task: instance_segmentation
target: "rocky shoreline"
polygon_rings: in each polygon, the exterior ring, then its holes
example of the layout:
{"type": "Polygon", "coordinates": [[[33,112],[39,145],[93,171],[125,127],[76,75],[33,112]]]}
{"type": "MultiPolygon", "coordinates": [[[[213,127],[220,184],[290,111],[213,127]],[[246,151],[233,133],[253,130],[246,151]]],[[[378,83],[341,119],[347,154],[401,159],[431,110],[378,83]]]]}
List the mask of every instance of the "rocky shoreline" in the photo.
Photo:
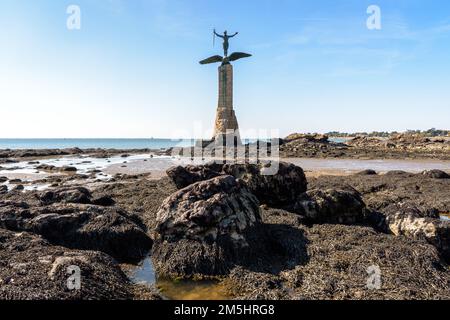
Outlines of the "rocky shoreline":
{"type": "Polygon", "coordinates": [[[404,134],[394,135],[388,138],[382,138],[359,136],[349,139],[344,143],[338,143],[330,141],[328,136],[322,135],[293,134],[280,141],[280,156],[283,158],[337,158],[360,159],[429,159],[450,160],[450,139],[446,138],[430,138],[419,136],[404,134]]]}
{"type": "MultiPolygon", "coordinates": [[[[303,134],[295,133],[281,139],[277,139],[279,143],[279,153],[281,158],[358,159],[427,159],[450,160],[450,137],[424,137],[420,135],[406,134],[395,134],[387,138],[360,136],[349,138],[344,142],[335,142],[328,136],[320,134],[303,134]]],[[[119,155],[125,156],[132,154],[152,154],[156,156],[167,156],[182,155],[189,156],[196,153],[190,148],[144,149],[108,149],[100,148],[82,149],[74,147],[63,149],[26,149],[22,150],[0,149],[0,164],[15,162],[25,159],[31,160],[48,157],[77,156],[90,156],[96,158],[106,158],[119,155]]],[[[258,142],[245,145],[247,152],[254,146],[259,145],[258,142]]]]}
{"type": "Polygon", "coordinates": [[[36,159],[48,157],[75,156],[88,155],[95,158],[108,158],[115,155],[122,155],[126,156],[130,154],[149,153],[157,155],[167,154],[165,150],[149,149],[112,149],[98,148],[82,149],[75,147],[74,148],[58,149],[0,149],[0,164],[3,163],[18,161],[22,159],[36,159]]]}
{"type": "Polygon", "coordinates": [[[439,214],[450,213],[450,176],[446,172],[435,170],[415,174],[396,171],[380,174],[370,170],[347,176],[322,176],[307,179],[302,168],[281,161],[276,175],[266,175],[268,164],[210,164],[173,167],[167,171],[167,176],[156,180],[147,175],[122,175],[87,186],[83,178],[68,172],[61,173],[59,182],[42,191],[17,188],[0,190],[0,299],[163,299],[156,287],[135,284],[125,273],[130,264],[134,264],[150,255],[158,277],[168,279],[217,279],[233,299],[450,299],[450,222],[439,219],[439,214]],[[75,265],[81,269],[81,290],[68,290],[67,285],[67,268],[75,265]],[[367,288],[371,269],[380,271],[380,288],[367,288]]]}

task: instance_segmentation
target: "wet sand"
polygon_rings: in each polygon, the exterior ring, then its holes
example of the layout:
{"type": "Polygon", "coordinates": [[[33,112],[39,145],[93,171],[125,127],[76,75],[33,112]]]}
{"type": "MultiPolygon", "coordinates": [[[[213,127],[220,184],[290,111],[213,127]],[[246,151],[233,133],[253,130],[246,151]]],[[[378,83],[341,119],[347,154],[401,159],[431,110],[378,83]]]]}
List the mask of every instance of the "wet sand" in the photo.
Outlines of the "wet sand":
{"type": "Polygon", "coordinates": [[[427,170],[439,169],[445,171],[450,171],[450,161],[427,159],[429,160],[401,160],[389,159],[369,160],[347,159],[324,159],[302,158],[286,158],[281,160],[292,163],[301,167],[306,171],[317,172],[321,172],[332,175],[336,174],[353,174],[353,173],[369,169],[382,173],[395,170],[400,170],[413,173],[418,173],[427,170]]]}
{"type": "MultiPolygon", "coordinates": [[[[36,169],[41,164],[51,165],[60,168],[64,166],[74,166],[77,170],[77,174],[86,174],[97,172],[95,179],[107,180],[118,174],[134,175],[145,174],[150,174],[149,179],[159,179],[164,176],[167,169],[176,165],[201,164],[208,163],[211,159],[192,159],[183,157],[155,156],[148,154],[138,154],[125,157],[119,155],[108,158],[96,158],[87,156],[77,157],[71,156],[37,159],[39,163],[30,163],[25,161],[3,165],[0,169],[0,177],[5,177],[9,180],[14,179],[20,179],[25,182],[30,182],[40,180],[49,176],[61,174],[61,172],[50,172],[36,169]]],[[[450,161],[438,160],[381,160],[333,159],[291,158],[284,158],[280,160],[290,162],[303,168],[308,177],[317,177],[323,175],[333,175],[337,176],[350,175],[360,171],[370,169],[383,173],[394,170],[400,170],[413,173],[417,173],[427,170],[437,169],[450,172],[450,161]]]]}
{"type": "MultiPolygon", "coordinates": [[[[280,160],[295,164],[303,168],[307,174],[311,176],[324,175],[349,175],[364,170],[371,169],[381,173],[396,170],[400,170],[413,173],[418,173],[427,170],[437,169],[450,172],[450,161],[432,160],[370,160],[318,159],[296,158],[286,158],[280,160]]],[[[111,174],[121,173],[124,174],[136,174],[151,173],[156,179],[165,175],[165,171],[169,168],[176,165],[199,164],[206,163],[212,159],[199,160],[192,161],[188,158],[173,158],[167,157],[165,158],[155,158],[147,160],[138,160],[130,162],[124,165],[117,164],[109,166],[104,172],[111,174]]]]}

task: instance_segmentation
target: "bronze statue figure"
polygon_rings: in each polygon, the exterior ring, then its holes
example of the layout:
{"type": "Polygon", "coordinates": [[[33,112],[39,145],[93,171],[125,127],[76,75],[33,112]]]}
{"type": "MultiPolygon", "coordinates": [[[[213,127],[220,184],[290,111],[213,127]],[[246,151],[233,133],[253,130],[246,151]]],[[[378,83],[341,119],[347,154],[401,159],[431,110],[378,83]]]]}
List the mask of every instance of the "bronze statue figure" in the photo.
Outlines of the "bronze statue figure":
{"type": "Polygon", "coordinates": [[[248,57],[253,56],[250,54],[239,52],[232,53],[229,57],[228,55],[229,43],[229,39],[235,36],[239,33],[237,32],[232,35],[228,35],[227,31],[224,31],[224,34],[222,35],[216,33],[216,30],[214,30],[214,35],[219,37],[223,39],[224,40],[223,45],[224,53],[224,57],[217,55],[208,58],[201,61],[200,60],[200,64],[208,64],[213,63],[222,62],[222,66],[230,63],[230,61],[235,61],[239,59],[248,57]]]}
{"type": "Polygon", "coordinates": [[[233,35],[228,35],[226,30],[225,30],[223,35],[217,34],[215,28],[214,30],[214,35],[223,39],[224,40],[223,45],[224,53],[224,57],[226,57],[228,56],[229,42],[229,38],[231,38],[237,35],[239,33],[237,32],[233,35]]]}

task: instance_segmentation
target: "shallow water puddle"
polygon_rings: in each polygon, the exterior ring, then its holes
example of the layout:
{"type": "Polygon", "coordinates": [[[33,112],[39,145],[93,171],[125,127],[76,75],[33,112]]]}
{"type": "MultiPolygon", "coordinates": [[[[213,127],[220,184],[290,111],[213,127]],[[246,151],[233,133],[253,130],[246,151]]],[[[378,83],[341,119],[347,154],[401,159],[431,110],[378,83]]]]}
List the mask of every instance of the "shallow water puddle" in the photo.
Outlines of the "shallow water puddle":
{"type": "Polygon", "coordinates": [[[130,277],[133,282],[143,284],[154,284],[165,298],[172,300],[226,300],[231,299],[226,293],[225,288],[219,283],[215,281],[204,281],[182,280],[176,280],[158,279],[153,269],[151,258],[149,257],[142,262],[138,267],[131,272],[130,277]]]}
{"type": "Polygon", "coordinates": [[[446,214],[441,214],[440,216],[441,220],[446,221],[450,221],[450,213],[444,213],[446,214]]]}
{"type": "Polygon", "coordinates": [[[180,281],[166,280],[158,280],[156,284],[158,288],[165,297],[172,300],[229,300],[230,298],[227,294],[225,288],[217,282],[213,281],[200,281],[184,280],[180,281]]]}

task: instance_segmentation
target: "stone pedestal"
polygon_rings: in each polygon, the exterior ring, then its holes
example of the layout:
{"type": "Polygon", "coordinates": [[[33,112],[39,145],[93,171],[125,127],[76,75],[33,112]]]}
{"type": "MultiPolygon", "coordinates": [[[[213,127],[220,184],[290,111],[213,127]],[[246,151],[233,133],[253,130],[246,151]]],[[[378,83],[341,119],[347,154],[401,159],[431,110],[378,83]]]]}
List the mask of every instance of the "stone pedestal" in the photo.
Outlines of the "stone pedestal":
{"type": "Polygon", "coordinates": [[[214,137],[215,141],[226,141],[226,137],[233,135],[238,144],[241,145],[238,122],[233,107],[233,68],[231,64],[226,64],[219,67],[219,98],[216,118],[215,122],[214,137]]]}

